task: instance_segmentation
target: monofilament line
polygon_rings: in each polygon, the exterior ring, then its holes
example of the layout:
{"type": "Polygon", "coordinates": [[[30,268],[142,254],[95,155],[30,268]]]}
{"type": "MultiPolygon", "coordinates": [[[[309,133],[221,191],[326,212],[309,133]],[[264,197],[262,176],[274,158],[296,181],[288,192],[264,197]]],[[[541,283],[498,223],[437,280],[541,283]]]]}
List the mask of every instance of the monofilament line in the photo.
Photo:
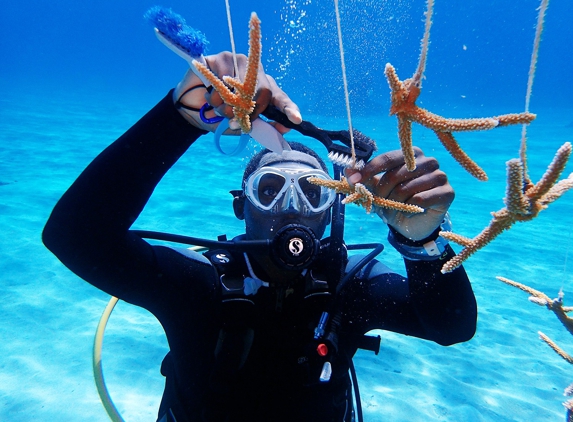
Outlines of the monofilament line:
{"type": "Polygon", "coordinates": [[[233,33],[231,15],[229,0],[225,0],[226,6],[226,11],[229,30],[231,46],[231,48],[233,59],[235,72],[235,76],[238,80],[239,78],[238,65],[236,56],[236,52],[233,33]]]}
{"type": "Polygon", "coordinates": [[[345,63],[343,43],[342,38],[340,17],[338,4],[338,0],[334,0],[339,44],[343,82],[345,96],[347,115],[351,145],[352,157],[352,167],[356,166],[356,156],[354,144],[353,131],[348,88],[345,63]]]}

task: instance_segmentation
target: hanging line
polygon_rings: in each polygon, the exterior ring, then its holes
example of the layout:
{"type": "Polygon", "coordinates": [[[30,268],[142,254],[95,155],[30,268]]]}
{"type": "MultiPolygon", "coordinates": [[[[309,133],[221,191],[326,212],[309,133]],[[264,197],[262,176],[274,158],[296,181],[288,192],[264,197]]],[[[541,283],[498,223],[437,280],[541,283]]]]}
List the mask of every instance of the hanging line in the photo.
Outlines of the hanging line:
{"type": "Polygon", "coordinates": [[[228,23],[230,38],[232,53],[234,65],[235,75],[238,80],[240,80],[238,69],[238,65],[236,55],[236,51],[235,47],[234,36],[232,26],[231,14],[229,0],[225,0],[226,8],[227,19],[228,23]]]}
{"type": "Polygon", "coordinates": [[[545,14],[548,6],[549,0],[542,0],[539,9],[538,19],[536,27],[536,32],[534,41],[534,45],[533,49],[528,77],[527,91],[526,95],[525,110],[527,113],[529,110],[530,100],[532,88],[538,57],[539,48],[541,36],[543,30],[544,20],[545,14]]]}
{"type": "Polygon", "coordinates": [[[338,4],[338,0],[334,0],[338,35],[339,47],[340,51],[341,65],[344,89],[347,115],[351,145],[352,157],[351,167],[356,167],[356,156],[354,144],[353,130],[352,123],[350,105],[345,63],[344,52],[342,37],[340,17],[338,4]]]}
{"type": "MultiPolygon", "coordinates": [[[[529,112],[532,89],[537,63],[542,32],[543,31],[545,15],[549,4],[549,0],[541,0],[536,27],[536,30],[530,66],[528,74],[528,80],[525,101],[525,112],[529,112]]],[[[571,229],[568,236],[567,246],[565,252],[565,256],[563,266],[563,277],[561,289],[563,289],[567,272],[568,257],[571,243],[571,229]]],[[[526,163],[526,138],[527,124],[523,124],[522,128],[521,147],[520,151],[522,163],[526,163]]],[[[527,168],[523,169],[527,172],[527,168]]]]}
{"type": "MultiPolygon", "coordinates": [[[[548,6],[549,0],[542,0],[539,9],[533,48],[528,76],[526,95],[525,100],[525,112],[529,112],[530,102],[532,92],[532,88],[535,74],[542,31],[543,31],[545,13],[548,6]]],[[[527,173],[526,148],[527,150],[526,139],[527,124],[523,124],[522,127],[521,137],[520,156],[522,162],[524,166],[524,173],[526,180],[530,180],[527,173]]]]}

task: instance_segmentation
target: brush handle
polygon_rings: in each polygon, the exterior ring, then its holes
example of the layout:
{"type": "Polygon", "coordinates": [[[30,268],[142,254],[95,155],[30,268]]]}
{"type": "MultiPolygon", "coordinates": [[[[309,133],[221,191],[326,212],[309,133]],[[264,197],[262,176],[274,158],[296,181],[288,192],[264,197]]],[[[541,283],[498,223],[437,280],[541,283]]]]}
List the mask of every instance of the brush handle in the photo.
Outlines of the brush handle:
{"type": "Polygon", "coordinates": [[[192,71],[199,77],[203,84],[207,87],[211,86],[211,82],[208,81],[197,69],[193,63],[194,59],[195,60],[207,66],[206,61],[203,55],[196,57],[191,56],[189,53],[179,47],[175,44],[167,37],[160,31],[156,28],[154,28],[154,31],[158,40],[172,51],[182,58],[187,61],[192,71]]]}
{"type": "MultiPolygon", "coordinates": [[[[352,157],[351,142],[350,133],[346,130],[334,131],[321,129],[308,121],[303,121],[299,124],[292,123],[285,114],[274,106],[270,105],[261,113],[267,118],[277,122],[288,128],[293,129],[304,135],[318,140],[326,147],[329,153],[338,154],[339,157],[344,156],[348,158],[352,157]],[[334,143],[334,141],[340,141],[343,145],[334,143]]],[[[373,146],[369,142],[364,142],[360,139],[367,137],[361,134],[360,137],[354,137],[356,158],[367,162],[370,158],[374,150],[373,146]]],[[[357,134],[360,132],[356,131],[353,133],[357,134]]]]}

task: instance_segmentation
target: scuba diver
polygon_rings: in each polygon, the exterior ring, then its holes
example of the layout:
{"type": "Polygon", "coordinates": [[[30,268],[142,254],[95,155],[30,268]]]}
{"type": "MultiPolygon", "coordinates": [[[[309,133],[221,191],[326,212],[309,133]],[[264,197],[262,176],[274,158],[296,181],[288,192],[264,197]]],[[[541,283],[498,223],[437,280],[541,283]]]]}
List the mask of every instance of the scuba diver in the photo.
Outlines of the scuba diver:
{"type": "MultiPolygon", "coordinates": [[[[464,268],[442,275],[441,264],[455,253],[439,235],[440,226],[447,223],[447,212],[455,193],[437,162],[416,149],[416,171],[407,172],[401,151],[383,153],[368,161],[362,170],[346,170],[350,183],[363,183],[376,195],[425,208],[422,214],[409,215],[393,210],[374,208],[389,229],[389,241],[404,258],[406,278],[373,258],[375,253],[353,255],[340,237],[341,194],[307,182],[308,177],[332,179],[319,155],[300,143],[285,144],[283,151],[261,150],[247,165],[240,190],[232,191],[234,216],[245,221],[245,234],[236,238],[207,242],[207,252],[149,244],[144,238],[154,234],[129,230],[164,175],[200,136],[217,129],[222,115],[232,119],[232,109],[224,104],[217,92],[208,90],[194,73],[189,70],[181,82],[137,123],[93,160],[57,203],[43,231],[43,243],[75,274],[103,291],[152,312],[166,332],[169,350],[160,367],[166,384],[157,421],[352,421],[357,397],[352,391],[352,358],[359,347],[377,351],[379,339],[365,336],[372,329],[387,330],[448,345],[470,340],[476,331],[477,304],[464,268]],[[328,224],[332,226],[330,237],[324,237],[328,224]]],[[[299,108],[260,67],[254,119],[272,109],[285,119],[275,127],[283,133],[302,124],[299,108]]],[[[235,74],[230,52],[205,57],[209,67],[218,77],[235,74]]],[[[239,70],[244,73],[246,57],[238,55],[239,70]]],[[[232,123],[226,133],[239,134],[232,123]]],[[[185,243],[184,237],[171,236],[173,240],[185,243]]]]}

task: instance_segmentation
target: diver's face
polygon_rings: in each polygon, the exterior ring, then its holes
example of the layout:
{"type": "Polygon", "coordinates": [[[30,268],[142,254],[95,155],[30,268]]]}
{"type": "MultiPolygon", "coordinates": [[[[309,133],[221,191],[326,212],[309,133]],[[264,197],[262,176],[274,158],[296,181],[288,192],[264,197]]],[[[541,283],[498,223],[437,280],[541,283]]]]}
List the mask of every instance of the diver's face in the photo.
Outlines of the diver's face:
{"type": "Polygon", "coordinates": [[[322,237],[329,221],[330,213],[329,209],[333,200],[332,191],[325,192],[324,188],[313,185],[306,181],[309,172],[322,172],[304,164],[292,163],[280,163],[262,168],[253,174],[252,179],[246,188],[248,200],[245,201],[244,214],[247,238],[253,240],[272,239],[278,230],[289,224],[301,224],[311,229],[318,238],[322,237]]]}

